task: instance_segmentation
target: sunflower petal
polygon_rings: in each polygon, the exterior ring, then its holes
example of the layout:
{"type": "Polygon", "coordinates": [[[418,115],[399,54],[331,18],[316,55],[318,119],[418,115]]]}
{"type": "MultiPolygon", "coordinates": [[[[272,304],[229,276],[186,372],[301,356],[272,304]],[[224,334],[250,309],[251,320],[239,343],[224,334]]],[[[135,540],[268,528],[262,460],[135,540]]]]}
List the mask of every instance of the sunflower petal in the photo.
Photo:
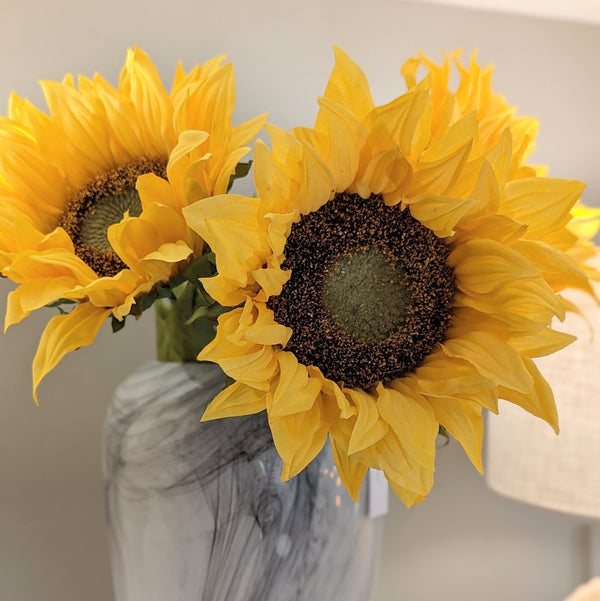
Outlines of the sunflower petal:
{"type": "Polygon", "coordinates": [[[202,422],[228,417],[250,415],[258,413],[266,409],[266,392],[255,389],[239,382],[236,382],[228,386],[215,397],[210,403],[206,409],[201,419],[202,422]]]}
{"type": "Polygon", "coordinates": [[[33,397],[37,404],[37,389],[41,381],[60,361],[68,353],[93,342],[98,332],[110,313],[110,309],[99,308],[89,303],[83,303],[77,305],[70,313],[53,317],[48,323],[42,335],[36,355],[33,362],[33,397]]]}

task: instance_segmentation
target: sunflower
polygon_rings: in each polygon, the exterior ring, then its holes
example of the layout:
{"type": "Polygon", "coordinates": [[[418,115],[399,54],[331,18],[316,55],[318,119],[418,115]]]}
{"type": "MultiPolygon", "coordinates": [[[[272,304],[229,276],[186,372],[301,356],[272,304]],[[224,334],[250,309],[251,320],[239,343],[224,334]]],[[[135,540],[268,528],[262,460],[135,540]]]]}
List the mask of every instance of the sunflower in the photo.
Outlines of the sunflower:
{"type": "Polygon", "coordinates": [[[63,302],[75,304],[72,312],[52,317],[42,335],[33,366],[34,399],[39,381],[70,351],[91,343],[109,315],[121,322],[139,300],[158,284],[168,282],[205,249],[203,240],[187,226],[182,214],[188,188],[199,198],[225,193],[241,159],[251,149],[245,146],[264,124],[263,116],[233,128],[231,122],[235,99],[233,70],[220,56],[186,73],[179,64],[170,93],[163,87],[157,70],[146,54],[137,48],[129,51],[116,88],[97,75],[93,79],[66,77],[63,82],[41,82],[49,110],[47,114],[13,94],[10,100],[8,117],[0,117],[0,269],[19,286],[9,294],[5,326],[9,327],[44,305],[63,302]]]}
{"type": "Polygon", "coordinates": [[[255,148],[255,181],[258,198],[224,194],[192,203],[182,211],[188,223],[210,246],[216,255],[217,275],[201,281],[215,300],[233,309],[220,316],[216,337],[199,355],[199,359],[217,363],[233,381],[209,404],[204,420],[266,411],[276,447],[283,460],[283,479],[294,477],[319,453],[329,435],[338,472],[354,500],[369,466],[383,471],[395,493],[409,506],[425,498],[433,483],[436,438],[441,428],[457,439],[476,468],[481,471],[482,408],[497,413],[499,397],[519,405],[559,430],[552,392],[531,359],[564,348],[574,337],[550,329],[552,318],[563,319],[567,306],[558,292],[567,286],[591,291],[587,275],[571,252],[579,240],[567,227],[584,186],[580,182],[542,177],[543,169],[526,165],[538,125],[533,119],[521,117],[490,86],[491,68],[481,69],[473,58],[466,68],[455,54],[439,65],[420,55],[403,65],[408,91],[385,106],[374,106],[365,75],[348,56],[336,48],[336,62],[319,109],[315,127],[294,129],[292,135],[269,125],[272,152],[259,140],[255,148]],[[460,82],[455,92],[448,87],[453,64],[458,68],[460,82]],[[418,66],[425,66],[426,76],[417,81],[418,66]]]}

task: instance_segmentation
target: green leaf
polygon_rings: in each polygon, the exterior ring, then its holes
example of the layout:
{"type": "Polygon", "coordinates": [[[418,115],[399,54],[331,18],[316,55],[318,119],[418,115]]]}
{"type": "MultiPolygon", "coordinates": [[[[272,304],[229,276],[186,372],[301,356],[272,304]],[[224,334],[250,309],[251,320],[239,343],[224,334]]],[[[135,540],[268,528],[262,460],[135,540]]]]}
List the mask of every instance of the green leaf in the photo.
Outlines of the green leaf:
{"type": "Polygon", "coordinates": [[[216,260],[213,252],[206,252],[188,265],[181,273],[181,277],[191,283],[198,288],[202,288],[201,284],[198,280],[203,277],[211,277],[216,275],[216,260]]]}
{"type": "Polygon", "coordinates": [[[436,448],[441,448],[445,447],[449,444],[450,440],[450,435],[447,430],[443,425],[439,424],[438,435],[444,439],[442,443],[439,446],[436,442],[436,448]]]}
{"type": "Polygon", "coordinates": [[[227,191],[228,193],[231,189],[235,180],[240,179],[247,176],[251,168],[252,162],[251,160],[246,163],[241,162],[237,164],[234,173],[230,177],[228,185],[227,191]]]}
{"type": "Polygon", "coordinates": [[[214,302],[210,305],[200,306],[185,323],[189,325],[199,319],[204,318],[210,319],[214,321],[218,318],[218,316],[232,309],[229,307],[224,307],[218,303],[214,302]]]}
{"type": "Polygon", "coordinates": [[[121,330],[125,327],[126,317],[124,317],[120,322],[114,315],[112,316],[111,317],[111,324],[113,333],[115,333],[121,330]]]}

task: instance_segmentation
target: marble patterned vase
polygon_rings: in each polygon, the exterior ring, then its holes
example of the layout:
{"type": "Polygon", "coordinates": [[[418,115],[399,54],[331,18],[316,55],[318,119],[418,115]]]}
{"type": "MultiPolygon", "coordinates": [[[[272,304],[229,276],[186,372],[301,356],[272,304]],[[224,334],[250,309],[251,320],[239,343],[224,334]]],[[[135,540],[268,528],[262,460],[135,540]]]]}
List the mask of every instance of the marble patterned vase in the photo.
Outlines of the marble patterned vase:
{"type": "Polygon", "coordinates": [[[224,375],[216,365],[197,363],[153,362],[137,370],[118,388],[108,412],[105,430],[105,465],[107,506],[111,543],[111,555],[116,601],[370,601],[379,553],[382,520],[368,518],[366,508],[368,493],[363,487],[360,503],[353,503],[339,480],[328,445],[306,470],[288,482],[280,482],[281,461],[276,453],[264,414],[200,423],[200,418],[208,402],[224,387],[224,375]]]}

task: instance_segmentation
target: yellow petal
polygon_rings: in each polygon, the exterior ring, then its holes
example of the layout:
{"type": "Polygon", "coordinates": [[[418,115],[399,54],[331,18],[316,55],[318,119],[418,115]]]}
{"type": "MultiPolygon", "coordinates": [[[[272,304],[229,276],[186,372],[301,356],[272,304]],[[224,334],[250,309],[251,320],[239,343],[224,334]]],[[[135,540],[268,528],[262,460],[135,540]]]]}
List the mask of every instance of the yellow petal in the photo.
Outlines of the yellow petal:
{"type": "Polygon", "coordinates": [[[456,329],[456,336],[446,341],[443,345],[444,352],[450,356],[463,359],[472,364],[482,376],[504,386],[526,394],[530,392],[534,383],[520,354],[510,345],[493,332],[481,331],[473,331],[467,328],[463,331],[456,329]]]}
{"type": "Polygon", "coordinates": [[[530,357],[541,357],[561,350],[576,340],[577,337],[567,333],[553,330],[548,327],[532,335],[514,339],[512,344],[520,353],[530,357]]]}
{"type": "Polygon", "coordinates": [[[150,203],[158,203],[168,206],[177,211],[181,211],[183,204],[183,200],[178,196],[174,187],[172,187],[168,181],[152,173],[148,173],[138,177],[136,184],[136,190],[138,191],[143,208],[147,207],[150,203]]]}
{"type": "Polygon", "coordinates": [[[33,311],[66,296],[68,292],[72,290],[76,283],[72,277],[66,276],[56,277],[29,279],[22,283],[17,289],[10,292],[7,299],[7,305],[4,328],[5,332],[10,326],[19,322],[26,317],[33,311]]]}
{"type": "Polygon", "coordinates": [[[298,362],[294,355],[289,352],[280,352],[277,357],[279,364],[279,378],[271,401],[268,406],[269,417],[281,417],[311,410],[319,396],[321,389],[321,379],[310,377],[306,367],[298,362]]]}
{"type": "Polygon", "coordinates": [[[236,126],[232,129],[231,140],[231,145],[235,147],[246,145],[257,135],[261,128],[266,124],[267,114],[262,114],[248,121],[236,126]]]}
{"type": "MultiPolygon", "coordinates": [[[[373,103],[367,79],[361,69],[338,47],[334,46],[335,58],[335,65],[330,76],[324,96],[351,111],[361,121],[373,107],[373,103]]],[[[322,130],[325,125],[318,120],[315,129],[322,130]]]]}
{"type": "Polygon", "coordinates": [[[475,403],[455,398],[432,397],[427,399],[435,413],[436,420],[440,422],[458,441],[473,464],[479,472],[483,474],[482,458],[481,458],[483,435],[483,420],[481,412],[481,406],[475,403]]]}
{"type": "MultiPolygon", "coordinates": [[[[276,345],[285,346],[291,337],[292,331],[290,328],[280,324],[275,321],[273,311],[263,303],[255,302],[254,307],[257,312],[255,319],[243,331],[241,338],[246,341],[258,344],[275,346],[276,345]]],[[[281,368],[282,355],[286,354],[282,353],[279,358],[281,368]]]]}
{"type": "Polygon", "coordinates": [[[539,238],[565,225],[569,218],[569,213],[583,192],[584,184],[574,180],[564,180],[548,178],[526,178],[508,183],[505,189],[505,194],[500,206],[500,211],[517,221],[528,224],[527,237],[534,238],[539,238]]]}
{"type": "Polygon", "coordinates": [[[441,238],[448,237],[453,233],[454,229],[464,216],[475,204],[474,200],[438,196],[431,194],[421,194],[411,199],[405,199],[404,203],[410,206],[411,215],[441,238]]]}
{"type": "MultiPolygon", "coordinates": [[[[265,144],[260,140],[256,141],[254,153],[254,180],[257,194],[269,211],[278,212],[288,212],[291,198],[292,179],[289,174],[285,173],[279,165],[274,161],[273,156],[265,144]]],[[[287,158],[286,153],[282,157],[287,158]]]]}
{"type": "Polygon", "coordinates": [[[208,294],[215,300],[222,305],[228,307],[233,307],[244,303],[247,297],[248,291],[230,282],[224,277],[218,275],[210,278],[200,278],[200,281],[208,294]]]}
{"type": "Polygon", "coordinates": [[[534,383],[531,391],[524,393],[504,387],[500,387],[500,397],[520,406],[531,414],[544,420],[550,425],[557,434],[559,433],[558,417],[553,393],[549,385],[531,359],[523,356],[523,361],[534,383]]]}
{"type": "Polygon", "coordinates": [[[364,174],[359,177],[355,183],[356,190],[363,198],[367,198],[372,194],[382,194],[386,195],[397,190],[401,190],[404,183],[409,180],[412,174],[412,169],[409,163],[398,148],[392,148],[392,149],[380,152],[371,157],[369,162],[366,166],[364,174]]]}
{"type": "Polygon", "coordinates": [[[243,339],[244,330],[248,327],[241,321],[245,317],[244,309],[239,308],[219,316],[216,338],[198,354],[198,359],[202,361],[209,361],[219,364],[223,371],[235,380],[264,391],[270,390],[270,380],[275,376],[279,369],[275,352],[272,347],[248,342],[243,339]]]}
{"type": "Polygon", "coordinates": [[[336,191],[345,191],[353,181],[358,171],[360,151],[365,142],[367,135],[365,127],[348,110],[326,98],[319,99],[320,111],[329,139],[329,151],[327,155],[322,157],[328,166],[334,180],[336,191]]]}
{"type": "Polygon", "coordinates": [[[266,258],[270,253],[266,234],[258,223],[258,212],[261,207],[260,200],[233,194],[217,196],[199,201],[183,209],[183,214],[189,226],[207,241],[216,256],[217,269],[220,275],[241,287],[248,285],[248,271],[260,268],[266,262],[266,258]]]}
{"type": "Polygon", "coordinates": [[[373,397],[369,394],[359,389],[348,389],[347,394],[354,403],[358,411],[356,421],[349,441],[348,450],[349,454],[355,453],[365,448],[373,445],[383,437],[384,437],[388,429],[387,424],[380,418],[377,406],[373,397]]]}
{"type": "Polygon", "coordinates": [[[357,502],[362,482],[368,470],[368,466],[365,465],[348,455],[348,447],[335,438],[330,437],[333,458],[342,482],[348,491],[353,501],[357,502]]]}
{"type": "Polygon", "coordinates": [[[503,244],[490,240],[483,240],[470,240],[460,245],[456,246],[450,255],[448,262],[454,269],[457,285],[459,289],[468,294],[493,294],[505,286],[518,280],[525,280],[539,278],[541,274],[534,266],[519,253],[503,244]]]}
{"type": "Polygon", "coordinates": [[[459,177],[471,151],[472,143],[468,142],[459,148],[450,155],[442,159],[428,163],[419,163],[414,173],[413,178],[406,191],[406,196],[415,196],[419,194],[427,193],[433,195],[446,195],[459,177]]]}
{"type": "Polygon", "coordinates": [[[542,272],[544,278],[554,290],[561,290],[567,287],[581,289],[593,295],[593,291],[586,274],[574,258],[554,247],[539,241],[522,240],[514,243],[513,248],[524,256],[542,272]]]}
{"type": "Polygon", "coordinates": [[[269,421],[275,446],[284,463],[282,474],[282,480],[288,480],[302,471],[321,451],[327,439],[327,428],[323,421],[321,405],[317,402],[307,411],[287,416],[279,417],[269,415],[269,421]]]}
{"type": "Polygon", "coordinates": [[[83,303],[77,305],[69,314],[55,316],[48,323],[42,335],[32,367],[33,377],[33,397],[37,404],[37,389],[43,377],[53,369],[66,354],[79,348],[91,344],[94,340],[98,332],[110,313],[110,309],[99,308],[89,303],[83,303]]]}
{"type": "Polygon", "coordinates": [[[206,409],[201,419],[203,422],[222,418],[249,415],[258,413],[266,409],[266,392],[255,389],[239,382],[236,382],[228,386],[215,397],[210,403],[206,409]]]}
{"type": "Polygon", "coordinates": [[[480,375],[471,364],[466,361],[449,357],[439,349],[430,354],[409,378],[415,379],[423,393],[429,397],[434,396],[444,397],[450,395],[479,393],[496,387],[495,382],[480,375]]]}
{"type": "Polygon", "coordinates": [[[413,139],[421,118],[429,102],[429,94],[425,91],[408,92],[388,104],[373,109],[366,118],[365,122],[370,133],[368,143],[375,153],[382,150],[388,149],[393,146],[398,146],[405,157],[410,157],[413,144],[413,139]]]}

